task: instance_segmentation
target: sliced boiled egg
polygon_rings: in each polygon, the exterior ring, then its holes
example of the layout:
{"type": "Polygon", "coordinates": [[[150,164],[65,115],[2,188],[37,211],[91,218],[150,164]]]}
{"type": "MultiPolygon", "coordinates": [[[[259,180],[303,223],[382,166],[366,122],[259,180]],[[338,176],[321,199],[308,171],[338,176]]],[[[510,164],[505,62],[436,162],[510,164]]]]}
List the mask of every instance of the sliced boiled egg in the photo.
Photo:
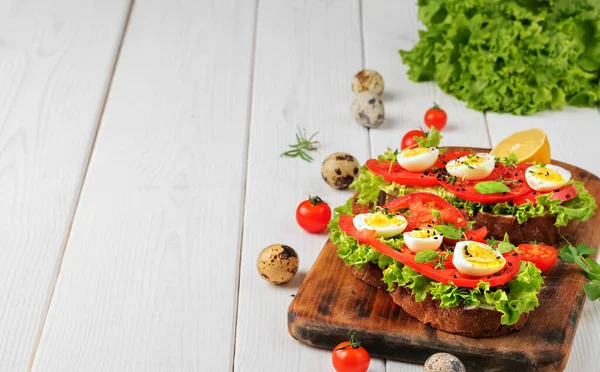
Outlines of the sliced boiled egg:
{"type": "Polygon", "coordinates": [[[525,175],[527,184],[533,189],[537,191],[551,191],[559,189],[567,183],[571,178],[571,172],[559,166],[549,164],[547,165],[534,165],[527,168],[525,175]]]}
{"type": "Polygon", "coordinates": [[[485,244],[472,241],[463,241],[456,244],[453,256],[452,263],[460,273],[473,276],[484,276],[493,274],[501,270],[507,262],[500,252],[485,244]]]}
{"type": "Polygon", "coordinates": [[[405,217],[401,215],[394,215],[385,213],[381,211],[370,213],[365,213],[357,215],[353,218],[353,224],[357,230],[361,230],[366,229],[375,231],[375,236],[387,238],[397,235],[403,232],[407,225],[407,221],[405,217]]]}
{"type": "Polygon", "coordinates": [[[491,174],[494,169],[495,164],[495,160],[493,155],[486,153],[477,153],[470,155],[464,156],[451,161],[446,165],[446,169],[449,174],[463,180],[477,180],[485,178],[491,174]]]}
{"type": "Polygon", "coordinates": [[[410,231],[403,234],[405,244],[412,252],[417,253],[426,250],[437,250],[441,245],[443,239],[443,235],[437,231],[433,229],[415,229],[417,230],[410,231]]]}
{"type": "Polygon", "coordinates": [[[411,172],[422,172],[432,167],[436,162],[439,156],[439,149],[434,147],[430,147],[428,148],[421,148],[407,149],[403,150],[398,154],[397,159],[398,163],[405,169],[411,172]]]}

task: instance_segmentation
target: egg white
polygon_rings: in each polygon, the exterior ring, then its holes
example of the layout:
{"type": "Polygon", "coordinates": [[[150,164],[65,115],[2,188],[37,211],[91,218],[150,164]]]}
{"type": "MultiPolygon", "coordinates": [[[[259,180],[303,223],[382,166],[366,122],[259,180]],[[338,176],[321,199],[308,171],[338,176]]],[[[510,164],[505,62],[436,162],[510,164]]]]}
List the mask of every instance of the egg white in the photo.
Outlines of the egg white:
{"type": "Polygon", "coordinates": [[[393,224],[389,226],[372,226],[368,224],[366,220],[370,215],[381,214],[381,212],[375,212],[373,213],[365,213],[357,215],[353,218],[353,222],[354,226],[357,230],[361,230],[366,229],[375,231],[375,237],[381,237],[388,238],[399,234],[403,232],[407,225],[407,221],[405,217],[401,215],[394,215],[399,219],[401,223],[397,224],[393,224]]]}
{"type": "Polygon", "coordinates": [[[452,263],[460,273],[473,276],[485,276],[493,274],[501,270],[507,262],[500,252],[485,244],[472,241],[463,241],[458,243],[457,242],[453,255],[452,263]],[[485,257],[470,255],[472,256],[467,256],[464,248],[472,245],[476,245],[486,250],[494,258],[488,259],[485,257]]]}
{"type": "Polygon", "coordinates": [[[418,229],[412,231],[403,233],[404,241],[405,244],[412,252],[417,253],[426,250],[438,250],[442,243],[443,239],[443,235],[437,231],[433,229],[418,229]],[[429,236],[426,237],[417,237],[421,234],[425,234],[429,236]]]}
{"type": "Polygon", "coordinates": [[[571,172],[559,166],[549,164],[542,167],[539,165],[533,165],[526,169],[525,177],[527,184],[533,189],[537,191],[553,191],[558,189],[565,185],[571,178],[571,172]],[[547,179],[543,174],[549,170],[558,173],[562,178],[562,180],[553,180],[547,179]]]}
{"type": "Polygon", "coordinates": [[[446,165],[446,169],[449,174],[463,180],[477,180],[482,179],[490,175],[494,169],[495,163],[495,159],[493,155],[486,153],[478,153],[473,156],[464,156],[451,161],[446,165]],[[478,162],[474,161],[474,158],[481,160],[478,162]]]}
{"type": "Polygon", "coordinates": [[[403,150],[398,154],[397,159],[398,163],[405,169],[411,172],[421,172],[426,170],[430,168],[434,165],[437,160],[439,156],[439,148],[431,147],[426,149],[427,151],[424,151],[425,149],[407,149],[403,150]],[[422,151],[424,152],[415,154],[415,151],[420,152],[422,151]]]}

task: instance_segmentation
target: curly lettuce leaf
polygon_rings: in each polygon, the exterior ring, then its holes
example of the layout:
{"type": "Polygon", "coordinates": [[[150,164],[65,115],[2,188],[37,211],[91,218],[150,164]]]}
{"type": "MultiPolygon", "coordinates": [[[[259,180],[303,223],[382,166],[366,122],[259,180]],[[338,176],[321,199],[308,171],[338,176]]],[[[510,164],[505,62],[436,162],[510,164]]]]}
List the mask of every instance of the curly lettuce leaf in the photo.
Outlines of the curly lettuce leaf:
{"type": "Polygon", "coordinates": [[[510,325],[514,324],[518,321],[521,314],[531,311],[539,305],[537,296],[542,287],[543,281],[540,270],[530,263],[522,262],[519,274],[513,279],[507,283],[509,290],[491,288],[489,283],[481,281],[477,287],[473,289],[458,287],[453,284],[444,284],[425,277],[414,270],[394,261],[383,272],[383,280],[388,286],[388,290],[392,290],[395,285],[410,288],[416,302],[420,302],[426,299],[428,295],[436,300],[440,300],[440,307],[448,308],[462,305],[466,307],[478,307],[494,309],[502,313],[501,324],[510,325]]]}
{"type": "Polygon", "coordinates": [[[419,31],[419,41],[410,51],[400,50],[403,63],[409,66],[408,75],[411,80],[419,82],[435,80],[442,90],[466,102],[468,107],[483,111],[504,112],[525,115],[548,109],[557,110],[566,105],[595,107],[600,101],[600,5],[597,0],[425,0],[419,0],[419,18],[427,29],[419,31]]]}

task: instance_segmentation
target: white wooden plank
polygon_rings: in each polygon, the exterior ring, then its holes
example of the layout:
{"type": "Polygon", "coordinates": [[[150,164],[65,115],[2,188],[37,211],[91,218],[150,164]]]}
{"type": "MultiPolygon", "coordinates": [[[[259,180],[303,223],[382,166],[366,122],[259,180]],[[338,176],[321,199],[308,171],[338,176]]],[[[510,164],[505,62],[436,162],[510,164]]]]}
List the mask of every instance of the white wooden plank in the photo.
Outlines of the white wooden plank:
{"type": "MultiPolygon", "coordinates": [[[[275,0],[261,0],[259,6],[249,158],[241,269],[235,361],[235,371],[332,371],[331,352],[306,346],[293,339],[287,331],[287,308],[302,280],[311,266],[326,240],[326,234],[312,235],[300,229],[295,222],[295,210],[298,204],[310,194],[317,194],[335,206],[342,204],[352,193],[334,190],[324,183],[320,174],[321,163],[326,156],[339,151],[351,153],[362,163],[368,156],[368,132],[351,120],[349,108],[353,96],[350,87],[351,77],[362,68],[359,9],[357,1],[350,2],[296,1],[292,3],[275,0]],[[300,260],[300,271],[289,284],[276,286],[264,281],[256,271],[256,259],[262,248],[275,243],[285,243],[296,249],[300,260]],[[319,131],[318,140],[323,144],[313,163],[306,163],[299,159],[279,158],[279,154],[293,141],[297,126],[305,127],[308,133],[319,131]]],[[[384,371],[383,361],[373,359],[370,371],[384,371]]]]}
{"type": "Polygon", "coordinates": [[[148,0],[135,3],[78,209],[33,369],[39,371],[221,371],[231,370],[232,360],[242,197],[245,174],[247,133],[255,10],[255,3],[250,1],[218,0],[201,2],[148,0]]]}
{"type": "Polygon", "coordinates": [[[38,341],[57,276],[65,244],[118,50],[129,5],[129,0],[107,2],[66,0],[49,2],[42,0],[0,0],[0,240],[2,244],[0,251],[0,371],[24,371],[28,369],[38,341]]]}
{"type": "Polygon", "coordinates": [[[442,145],[488,147],[489,141],[484,117],[482,113],[466,108],[465,104],[446,94],[434,82],[418,83],[410,81],[407,75],[408,67],[402,63],[398,50],[409,50],[418,40],[418,29],[425,27],[418,21],[416,1],[369,0],[363,2],[363,11],[364,15],[363,26],[365,50],[365,66],[380,72],[384,79],[385,87],[383,98],[386,114],[385,120],[381,127],[370,131],[372,155],[378,155],[385,151],[387,147],[398,148],[402,137],[407,131],[421,127],[426,129],[423,119],[425,112],[435,101],[448,113],[448,123],[442,132],[443,136],[442,145]]]}
{"type": "MultiPolygon", "coordinates": [[[[594,108],[587,109],[571,107],[566,107],[561,111],[546,111],[530,116],[516,116],[504,114],[487,113],[487,118],[492,144],[496,144],[511,133],[529,128],[542,128],[547,134],[550,142],[552,158],[578,166],[600,176],[600,165],[593,154],[598,146],[598,137],[600,133],[600,113],[594,108]]],[[[595,351],[600,343],[600,303],[587,300],[575,337],[566,371],[598,371],[597,360],[595,351]]]]}

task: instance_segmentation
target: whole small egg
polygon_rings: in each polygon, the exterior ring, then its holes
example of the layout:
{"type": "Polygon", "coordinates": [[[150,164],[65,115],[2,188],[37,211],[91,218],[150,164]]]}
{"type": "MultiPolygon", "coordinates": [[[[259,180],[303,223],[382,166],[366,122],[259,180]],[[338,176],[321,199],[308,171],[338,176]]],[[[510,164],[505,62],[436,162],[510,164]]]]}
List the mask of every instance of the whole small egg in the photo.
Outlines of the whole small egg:
{"type": "Polygon", "coordinates": [[[359,169],[360,165],[356,158],[347,153],[338,152],[330,155],[323,161],[321,168],[321,174],[323,179],[327,184],[336,189],[347,189],[353,181],[359,174],[359,169]]]}
{"type": "Polygon", "coordinates": [[[455,356],[451,354],[447,353],[437,353],[430,356],[426,361],[424,365],[424,372],[466,372],[466,369],[463,363],[455,356]]]}
{"type": "Polygon", "coordinates": [[[370,91],[365,91],[356,95],[351,105],[351,112],[356,122],[365,127],[370,128],[375,128],[380,126],[384,122],[385,113],[382,100],[380,96],[370,91]]]}
{"type": "Polygon", "coordinates": [[[299,262],[298,256],[295,250],[288,245],[278,244],[274,244],[268,246],[261,251],[257,259],[257,269],[262,278],[274,284],[279,284],[287,282],[297,273],[299,262]]]}
{"type": "Polygon", "coordinates": [[[399,234],[403,232],[407,225],[407,221],[405,217],[401,215],[397,215],[387,214],[381,211],[370,213],[357,214],[353,219],[353,224],[357,230],[361,230],[366,229],[375,231],[375,237],[381,237],[388,238],[399,234]]]}
{"type": "Polygon", "coordinates": [[[452,263],[460,273],[473,276],[484,276],[493,274],[501,270],[507,262],[500,252],[485,244],[472,241],[463,241],[456,244],[453,256],[452,263]]]}
{"type": "Polygon", "coordinates": [[[439,155],[439,149],[434,147],[428,148],[421,148],[407,149],[403,150],[398,154],[397,159],[398,163],[405,169],[411,172],[422,172],[432,167],[438,159],[439,155]]]}
{"type": "Polygon", "coordinates": [[[417,229],[412,231],[403,233],[404,241],[405,244],[412,252],[417,253],[426,250],[438,250],[442,243],[443,239],[443,235],[434,229],[417,229]]]}
{"type": "Polygon", "coordinates": [[[384,81],[382,77],[378,72],[374,70],[365,69],[358,72],[353,78],[351,83],[352,91],[356,94],[366,91],[370,91],[378,95],[382,95],[384,88],[384,81]]]}
{"type": "Polygon", "coordinates": [[[485,178],[491,174],[494,169],[495,164],[495,160],[494,156],[488,153],[477,153],[470,155],[464,156],[451,161],[446,165],[446,169],[451,175],[463,180],[479,180],[485,178]]]}
{"type": "Polygon", "coordinates": [[[527,184],[533,189],[537,191],[551,191],[559,189],[567,183],[571,178],[571,172],[559,166],[548,164],[546,165],[533,165],[526,169],[525,177],[527,184]]]}

